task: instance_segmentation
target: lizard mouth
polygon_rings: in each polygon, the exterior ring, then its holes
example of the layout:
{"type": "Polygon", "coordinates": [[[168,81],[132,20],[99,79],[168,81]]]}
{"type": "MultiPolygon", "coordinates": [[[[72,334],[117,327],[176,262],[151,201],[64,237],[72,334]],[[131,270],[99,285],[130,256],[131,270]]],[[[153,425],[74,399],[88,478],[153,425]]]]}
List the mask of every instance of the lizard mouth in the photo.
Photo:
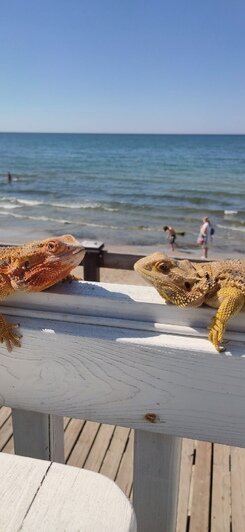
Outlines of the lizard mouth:
{"type": "Polygon", "coordinates": [[[42,255],[32,262],[28,260],[14,272],[11,278],[11,284],[15,290],[26,291],[41,291],[52,286],[67,277],[74,268],[80,265],[85,254],[85,249],[82,245],[65,242],[66,245],[55,253],[51,248],[50,252],[46,251],[46,253],[42,255]]]}
{"type": "Polygon", "coordinates": [[[47,258],[47,262],[51,263],[54,262],[58,262],[62,263],[63,262],[72,263],[76,263],[76,265],[80,265],[79,264],[82,260],[85,254],[85,250],[86,249],[81,246],[74,246],[74,249],[69,248],[62,253],[56,256],[57,255],[51,255],[47,258]]]}

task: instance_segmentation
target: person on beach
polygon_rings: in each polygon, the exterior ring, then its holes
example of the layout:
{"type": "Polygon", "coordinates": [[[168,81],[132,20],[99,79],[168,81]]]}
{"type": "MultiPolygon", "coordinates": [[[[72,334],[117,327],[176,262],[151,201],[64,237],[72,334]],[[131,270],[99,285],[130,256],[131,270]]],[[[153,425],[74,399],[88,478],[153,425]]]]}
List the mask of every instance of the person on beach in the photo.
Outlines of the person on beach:
{"type": "Polygon", "coordinates": [[[176,247],[175,243],[176,237],[176,232],[174,228],[170,226],[164,226],[163,229],[167,234],[167,237],[171,247],[171,250],[174,251],[176,247]]]}
{"type": "Polygon", "coordinates": [[[201,246],[203,251],[203,257],[202,255],[203,260],[208,258],[208,254],[209,244],[212,239],[212,235],[214,234],[214,231],[210,222],[209,217],[205,216],[202,221],[202,223],[197,241],[197,243],[201,246]]]}
{"type": "Polygon", "coordinates": [[[10,172],[8,172],[7,175],[8,183],[12,183],[12,176],[10,172]]]}

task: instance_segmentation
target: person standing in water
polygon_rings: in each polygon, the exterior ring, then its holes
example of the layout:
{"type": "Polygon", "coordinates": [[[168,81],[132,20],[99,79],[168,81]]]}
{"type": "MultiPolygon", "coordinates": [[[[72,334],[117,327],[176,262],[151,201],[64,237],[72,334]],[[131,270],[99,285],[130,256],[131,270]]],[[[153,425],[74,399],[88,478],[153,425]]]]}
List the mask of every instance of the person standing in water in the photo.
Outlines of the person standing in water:
{"type": "Polygon", "coordinates": [[[210,243],[213,232],[211,224],[209,218],[205,216],[202,221],[202,225],[201,225],[197,243],[202,247],[203,253],[203,254],[202,258],[206,259],[208,258],[208,254],[209,244],[210,243]]]}

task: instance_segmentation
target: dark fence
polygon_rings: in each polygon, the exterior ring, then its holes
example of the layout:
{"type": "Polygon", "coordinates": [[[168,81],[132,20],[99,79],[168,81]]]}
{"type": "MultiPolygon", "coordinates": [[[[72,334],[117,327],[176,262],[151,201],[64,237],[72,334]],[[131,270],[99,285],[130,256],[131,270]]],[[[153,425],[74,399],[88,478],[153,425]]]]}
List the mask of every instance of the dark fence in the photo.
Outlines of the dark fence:
{"type": "Polygon", "coordinates": [[[100,268],[122,269],[125,270],[133,270],[134,263],[145,255],[128,254],[109,252],[104,249],[104,242],[83,241],[82,243],[86,249],[86,253],[83,261],[84,271],[84,280],[91,281],[100,281],[100,268]]]}

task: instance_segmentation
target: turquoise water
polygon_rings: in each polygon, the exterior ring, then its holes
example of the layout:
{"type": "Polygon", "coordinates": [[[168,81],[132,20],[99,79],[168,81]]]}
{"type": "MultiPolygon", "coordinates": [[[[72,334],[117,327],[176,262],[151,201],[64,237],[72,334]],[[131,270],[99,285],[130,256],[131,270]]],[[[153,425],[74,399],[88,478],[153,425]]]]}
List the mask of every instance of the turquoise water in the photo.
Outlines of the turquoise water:
{"type": "Polygon", "coordinates": [[[130,135],[64,134],[26,134],[0,133],[0,221],[3,241],[4,229],[33,230],[33,236],[43,231],[55,234],[70,232],[80,238],[102,240],[108,244],[119,244],[158,246],[163,244],[165,237],[161,227],[170,223],[178,230],[187,232],[185,237],[178,237],[178,244],[183,248],[194,248],[202,217],[208,215],[215,226],[214,246],[224,252],[244,251],[245,237],[245,136],[193,135],[130,135]],[[13,175],[12,183],[8,184],[6,176],[8,171],[13,175]]]}

